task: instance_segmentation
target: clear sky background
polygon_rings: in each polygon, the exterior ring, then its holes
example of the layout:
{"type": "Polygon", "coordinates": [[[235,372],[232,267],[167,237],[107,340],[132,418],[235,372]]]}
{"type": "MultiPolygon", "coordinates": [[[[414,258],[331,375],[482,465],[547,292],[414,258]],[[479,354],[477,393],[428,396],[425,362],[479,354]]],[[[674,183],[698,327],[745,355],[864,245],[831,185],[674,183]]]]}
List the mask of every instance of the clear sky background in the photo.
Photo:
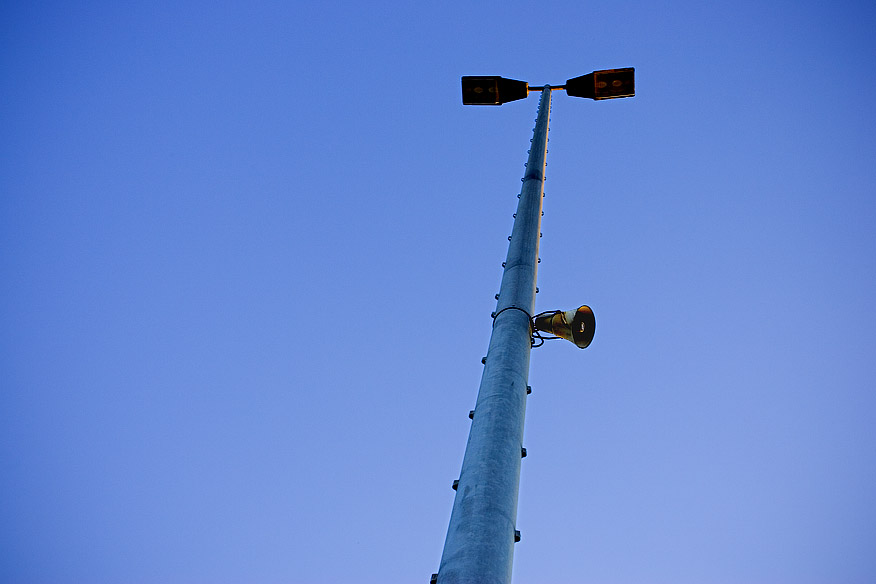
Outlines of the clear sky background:
{"type": "Polygon", "coordinates": [[[876,5],[866,1],[484,2],[3,2],[0,16],[0,581],[11,583],[427,583],[439,562],[478,383],[538,98],[491,108],[461,106],[459,76],[492,73],[544,85],[604,68],[636,66],[637,97],[601,103],[554,94],[537,310],[593,306],[599,327],[589,350],[557,340],[533,352],[519,508],[514,582],[570,584],[870,584],[876,577],[876,5]]]}

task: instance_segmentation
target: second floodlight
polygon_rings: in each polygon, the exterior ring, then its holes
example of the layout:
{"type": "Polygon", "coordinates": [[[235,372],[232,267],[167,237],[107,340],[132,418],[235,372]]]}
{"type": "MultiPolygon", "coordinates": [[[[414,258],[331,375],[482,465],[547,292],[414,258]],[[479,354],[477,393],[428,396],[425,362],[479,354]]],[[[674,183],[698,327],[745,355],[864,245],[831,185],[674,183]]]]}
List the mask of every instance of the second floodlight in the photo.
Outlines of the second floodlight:
{"type": "Polygon", "coordinates": [[[581,97],[599,100],[635,96],[635,90],[634,67],[594,71],[586,75],[567,80],[565,86],[566,91],[569,96],[581,97]]]}

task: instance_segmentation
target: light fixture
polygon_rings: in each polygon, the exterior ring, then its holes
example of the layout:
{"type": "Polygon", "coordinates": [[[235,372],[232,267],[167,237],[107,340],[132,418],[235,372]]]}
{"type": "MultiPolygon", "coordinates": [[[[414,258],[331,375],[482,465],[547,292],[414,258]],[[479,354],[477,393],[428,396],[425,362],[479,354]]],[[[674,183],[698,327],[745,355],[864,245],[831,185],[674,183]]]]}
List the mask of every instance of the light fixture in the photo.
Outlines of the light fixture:
{"type": "Polygon", "coordinates": [[[569,96],[581,97],[599,100],[635,96],[634,67],[624,68],[595,71],[586,75],[567,80],[565,86],[566,91],[569,96]]]}
{"type": "Polygon", "coordinates": [[[462,99],[464,105],[500,105],[507,102],[526,98],[529,90],[527,82],[504,78],[499,76],[462,76],[462,99]]]}

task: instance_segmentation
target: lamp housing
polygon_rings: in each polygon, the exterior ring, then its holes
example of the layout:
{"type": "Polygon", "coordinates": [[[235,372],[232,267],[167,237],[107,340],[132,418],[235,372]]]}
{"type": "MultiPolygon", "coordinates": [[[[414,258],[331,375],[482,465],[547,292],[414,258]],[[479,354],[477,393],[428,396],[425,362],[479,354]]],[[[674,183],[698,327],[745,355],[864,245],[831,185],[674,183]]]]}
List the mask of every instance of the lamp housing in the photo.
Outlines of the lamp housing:
{"type": "Polygon", "coordinates": [[[588,98],[598,100],[628,97],[634,97],[635,90],[634,67],[594,71],[586,75],[567,80],[565,86],[567,94],[571,96],[588,98]]]}
{"type": "Polygon", "coordinates": [[[504,78],[499,76],[465,76],[461,77],[462,99],[464,105],[499,105],[512,101],[527,98],[529,89],[527,82],[504,78]]]}

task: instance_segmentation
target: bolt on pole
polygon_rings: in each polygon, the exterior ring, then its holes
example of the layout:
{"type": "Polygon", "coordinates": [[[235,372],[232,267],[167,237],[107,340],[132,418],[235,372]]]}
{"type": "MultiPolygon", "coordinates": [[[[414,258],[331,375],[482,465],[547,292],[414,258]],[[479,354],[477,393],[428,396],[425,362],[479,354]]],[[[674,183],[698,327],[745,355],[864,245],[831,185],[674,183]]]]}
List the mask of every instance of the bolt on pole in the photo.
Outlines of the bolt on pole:
{"type": "Polygon", "coordinates": [[[543,88],[527,164],[507,254],[490,340],[467,444],[437,578],[432,579],[439,584],[508,584],[511,580],[514,543],[519,539],[516,521],[524,423],[531,345],[531,319],[534,313],[538,256],[551,95],[550,85],[543,88]]]}

